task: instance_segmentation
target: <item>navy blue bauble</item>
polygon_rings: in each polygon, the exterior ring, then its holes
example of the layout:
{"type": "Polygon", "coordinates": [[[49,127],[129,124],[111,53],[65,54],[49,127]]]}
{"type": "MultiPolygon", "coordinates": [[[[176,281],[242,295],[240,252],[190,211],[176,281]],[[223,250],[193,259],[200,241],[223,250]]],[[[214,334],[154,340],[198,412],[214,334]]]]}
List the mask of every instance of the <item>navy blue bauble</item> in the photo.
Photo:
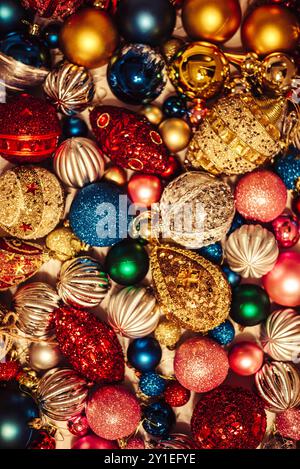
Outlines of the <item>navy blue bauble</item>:
{"type": "Polygon", "coordinates": [[[148,415],[150,413],[157,412],[155,413],[163,414],[167,417],[170,424],[171,426],[176,420],[175,415],[171,406],[164,401],[160,400],[152,403],[145,407],[144,411],[144,415],[148,415]]]}
{"type": "Polygon", "coordinates": [[[226,345],[232,342],[235,336],[235,331],[232,323],[228,320],[225,321],[218,326],[211,330],[208,334],[209,337],[217,342],[221,345],[226,345]]]}
{"type": "Polygon", "coordinates": [[[235,287],[239,285],[241,281],[241,276],[232,270],[231,270],[229,266],[225,265],[221,268],[227,279],[229,284],[234,288],[235,287]]]}
{"type": "Polygon", "coordinates": [[[160,414],[155,412],[149,414],[144,418],[143,423],[143,427],[146,432],[156,437],[167,436],[170,431],[170,427],[171,427],[168,419],[164,414],[160,414]]]}
{"type": "Polygon", "coordinates": [[[123,102],[134,105],[151,102],[159,96],[163,90],[167,82],[167,76],[165,64],[163,57],[148,46],[140,44],[134,44],[132,45],[127,45],[120,49],[112,59],[107,71],[107,77],[109,86],[116,97],[123,102]]]}
{"type": "Polygon", "coordinates": [[[221,244],[222,243],[217,242],[216,243],[206,246],[203,247],[197,250],[197,253],[212,262],[216,264],[221,264],[221,263],[223,259],[223,250],[221,244]]]}
{"type": "Polygon", "coordinates": [[[162,109],[163,111],[165,116],[169,118],[176,117],[181,118],[185,116],[187,112],[187,110],[186,101],[182,98],[178,96],[170,96],[164,101],[162,109]]]}
{"type": "Polygon", "coordinates": [[[29,20],[29,13],[22,6],[20,0],[0,0],[0,37],[4,36],[8,33],[14,31],[19,30],[25,26],[21,21],[25,19],[29,20]]]}
{"type": "Polygon", "coordinates": [[[164,391],[166,387],[166,380],[163,378],[158,374],[155,372],[151,371],[146,373],[145,373],[141,376],[139,386],[141,392],[147,396],[152,397],[157,397],[161,395],[164,391]]]}
{"type": "Polygon", "coordinates": [[[288,155],[285,156],[278,159],[274,166],[275,171],[283,181],[287,189],[294,190],[298,178],[300,178],[300,151],[295,148],[290,148],[288,155]]]}
{"type": "Polygon", "coordinates": [[[127,352],[128,363],[136,369],[142,372],[152,371],[159,364],[162,355],[162,351],[160,346],[157,340],[151,337],[142,338],[136,339],[130,343],[127,352]]]}
{"type": "Polygon", "coordinates": [[[62,23],[48,23],[43,30],[43,37],[46,44],[49,48],[50,49],[55,49],[59,48],[59,37],[62,23]]]}
{"type": "Polygon", "coordinates": [[[36,403],[31,397],[12,386],[5,387],[0,387],[0,449],[25,449],[31,440],[32,434],[32,430],[28,425],[31,421],[39,416],[39,412],[36,403]]]}
{"type": "Polygon", "coordinates": [[[43,42],[39,40],[36,36],[26,34],[19,32],[13,32],[6,35],[0,42],[0,51],[4,54],[26,65],[41,69],[49,69],[51,65],[51,59],[49,51],[43,42]]]}
{"type": "Polygon", "coordinates": [[[228,236],[243,225],[247,223],[245,219],[238,213],[236,211],[236,213],[233,220],[230,228],[227,234],[227,236],[228,236]]]}
{"type": "Polygon", "coordinates": [[[67,117],[63,120],[62,127],[63,136],[67,139],[67,138],[78,137],[87,137],[89,130],[87,125],[84,120],[79,117],[75,116],[69,116],[71,117],[67,117]]]}
{"type": "Polygon", "coordinates": [[[147,44],[154,46],[159,46],[171,36],[175,27],[176,19],[176,10],[169,0],[121,0],[119,4],[115,17],[120,35],[128,42],[147,44]]]}
{"type": "Polygon", "coordinates": [[[79,239],[92,246],[103,247],[112,246],[127,236],[128,227],[131,217],[127,216],[127,212],[129,200],[119,186],[105,182],[101,182],[89,185],[79,190],[74,199],[69,214],[70,226],[79,239]]]}

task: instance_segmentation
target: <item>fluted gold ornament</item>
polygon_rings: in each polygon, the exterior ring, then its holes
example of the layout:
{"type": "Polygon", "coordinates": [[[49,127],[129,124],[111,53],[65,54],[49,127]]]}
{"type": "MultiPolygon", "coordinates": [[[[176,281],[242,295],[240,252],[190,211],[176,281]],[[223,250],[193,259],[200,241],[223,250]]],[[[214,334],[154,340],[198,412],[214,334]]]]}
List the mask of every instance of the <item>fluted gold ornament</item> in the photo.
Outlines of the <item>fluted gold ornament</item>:
{"type": "Polygon", "coordinates": [[[140,109],[139,114],[145,116],[149,121],[150,122],[155,125],[159,125],[163,119],[163,113],[159,106],[152,104],[147,104],[140,109]]]}
{"type": "Polygon", "coordinates": [[[60,227],[49,233],[46,239],[46,245],[50,252],[51,256],[61,261],[65,261],[70,259],[76,256],[82,251],[88,251],[88,245],[79,240],[69,227],[65,226],[64,227],[60,227]]]}
{"type": "Polygon", "coordinates": [[[181,336],[181,328],[176,322],[168,320],[166,317],[163,317],[155,330],[154,335],[156,339],[160,344],[165,346],[170,349],[174,349],[181,336]]]}

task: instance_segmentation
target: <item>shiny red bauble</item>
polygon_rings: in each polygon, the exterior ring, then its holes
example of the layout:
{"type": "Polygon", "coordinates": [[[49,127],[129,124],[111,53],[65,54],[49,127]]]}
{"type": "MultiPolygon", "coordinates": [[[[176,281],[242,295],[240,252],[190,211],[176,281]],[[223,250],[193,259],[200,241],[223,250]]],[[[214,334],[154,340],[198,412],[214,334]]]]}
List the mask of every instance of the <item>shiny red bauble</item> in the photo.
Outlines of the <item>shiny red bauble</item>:
{"type": "Polygon", "coordinates": [[[44,430],[40,430],[37,435],[30,444],[29,448],[27,449],[42,450],[55,450],[56,448],[56,441],[54,437],[50,435],[45,431],[44,430]]]}
{"type": "Polygon", "coordinates": [[[180,384],[179,382],[175,380],[171,380],[167,385],[167,386],[164,392],[164,396],[165,402],[171,406],[172,407],[179,407],[184,405],[188,402],[190,398],[191,392],[180,384]]]}
{"type": "Polygon", "coordinates": [[[134,174],[130,179],[128,183],[128,194],[132,202],[144,206],[149,207],[153,204],[159,202],[163,190],[163,186],[162,182],[159,177],[154,175],[134,174]]]}
{"type": "Polygon", "coordinates": [[[80,415],[76,415],[70,419],[68,421],[67,426],[70,433],[74,435],[79,437],[84,436],[88,433],[90,427],[89,427],[87,419],[85,415],[81,414],[80,415]]]}
{"type": "Polygon", "coordinates": [[[98,449],[104,450],[119,449],[119,447],[116,441],[107,440],[97,436],[98,435],[88,435],[79,439],[73,444],[71,449],[74,450],[100,450],[98,449]]]}
{"type": "Polygon", "coordinates": [[[232,346],[228,354],[229,365],[232,370],[236,373],[243,376],[249,376],[255,374],[261,367],[263,363],[264,357],[264,352],[256,343],[248,341],[243,341],[237,343],[232,346]]]}
{"type": "Polygon", "coordinates": [[[169,159],[168,160],[168,165],[166,169],[160,174],[163,179],[169,180],[174,178],[179,175],[182,171],[182,168],[180,160],[174,155],[170,155],[169,159]]]}
{"type": "Polygon", "coordinates": [[[283,213],[272,222],[272,227],[279,247],[285,248],[289,248],[294,246],[298,241],[300,237],[300,229],[299,224],[296,218],[292,215],[287,213],[283,213]]]}

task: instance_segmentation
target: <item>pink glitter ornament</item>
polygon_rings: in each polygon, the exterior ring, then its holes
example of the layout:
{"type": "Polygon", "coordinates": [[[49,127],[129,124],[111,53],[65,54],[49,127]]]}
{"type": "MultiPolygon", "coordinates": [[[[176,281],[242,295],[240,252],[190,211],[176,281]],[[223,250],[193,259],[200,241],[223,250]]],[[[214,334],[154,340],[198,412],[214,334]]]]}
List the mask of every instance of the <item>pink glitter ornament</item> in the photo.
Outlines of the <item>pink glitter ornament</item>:
{"type": "Polygon", "coordinates": [[[78,437],[84,436],[88,433],[89,429],[89,427],[86,416],[81,414],[82,415],[77,415],[73,417],[69,420],[67,424],[69,432],[78,437]]]}
{"type": "Polygon", "coordinates": [[[127,443],[122,449],[131,450],[140,450],[145,449],[145,444],[143,439],[139,437],[133,437],[128,440],[127,443]]]}
{"type": "Polygon", "coordinates": [[[136,397],[127,389],[120,385],[103,386],[94,392],[87,404],[86,414],[88,422],[92,431],[101,437],[111,440],[122,438],[131,434],[137,427],[141,419],[141,412],[139,403],[136,397]]]}
{"type": "Polygon", "coordinates": [[[210,339],[201,337],[196,337],[187,340],[177,349],[174,361],[174,371],[177,379],[181,385],[190,390],[200,393],[207,392],[219,386],[225,379],[227,375],[229,367],[227,355],[219,344],[210,339]]]}
{"type": "Polygon", "coordinates": [[[78,450],[102,449],[104,450],[107,449],[119,449],[117,442],[104,439],[99,437],[95,435],[89,435],[83,437],[79,439],[73,444],[71,449],[78,450]]]}
{"type": "Polygon", "coordinates": [[[272,227],[279,247],[288,248],[292,247],[298,242],[300,235],[300,228],[298,223],[297,218],[290,214],[284,213],[275,219],[272,223],[272,227]]]}
{"type": "Polygon", "coordinates": [[[247,174],[241,178],[237,184],[235,191],[235,202],[237,211],[247,219],[260,221],[261,222],[269,222],[273,220],[281,214],[285,208],[287,199],[287,190],[282,180],[274,172],[267,170],[258,170],[247,174]]]}
{"type": "Polygon", "coordinates": [[[293,408],[281,413],[276,415],[276,428],[280,435],[286,438],[290,438],[299,442],[300,438],[300,408],[293,408]]]}

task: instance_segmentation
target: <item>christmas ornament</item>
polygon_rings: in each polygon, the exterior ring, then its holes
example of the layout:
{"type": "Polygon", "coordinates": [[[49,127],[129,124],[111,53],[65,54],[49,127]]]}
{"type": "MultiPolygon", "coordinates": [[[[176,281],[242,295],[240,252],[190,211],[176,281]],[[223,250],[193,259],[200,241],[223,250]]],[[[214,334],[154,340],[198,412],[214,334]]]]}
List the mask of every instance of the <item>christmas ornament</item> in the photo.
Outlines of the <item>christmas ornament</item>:
{"type": "Polygon", "coordinates": [[[8,100],[7,103],[0,104],[0,153],[2,157],[13,163],[25,163],[29,162],[34,163],[41,161],[51,156],[55,150],[61,132],[58,118],[54,108],[44,100],[23,94],[20,94],[8,100]]]}
{"type": "Polygon", "coordinates": [[[136,397],[125,387],[118,385],[101,387],[93,393],[89,399],[86,410],[86,415],[91,429],[99,436],[110,440],[125,437],[129,435],[136,430],[141,418],[141,412],[139,403],[136,397]]]}
{"type": "Polygon", "coordinates": [[[264,359],[264,353],[262,349],[254,342],[246,341],[238,342],[232,346],[228,354],[229,366],[236,374],[243,376],[249,376],[255,374],[261,367],[263,363],[264,359]]]}
{"type": "Polygon", "coordinates": [[[209,337],[217,342],[221,345],[227,345],[232,342],[235,336],[235,332],[234,327],[231,322],[232,321],[226,320],[218,326],[209,331],[208,334],[209,337]]]}
{"type": "Polygon", "coordinates": [[[170,63],[174,58],[179,51],[185,44],[185,42],[183,38],[177,37],[171,37],[170,39],[163,43],[160,47],[161,52],[167,63],[170,63]]]}
{"type": "Polygon", "coordinates": [[[273,95],[281,95],[286,93],[291,89],[293,80],[296,76],[297,72],[297,68],[293,59],[293,58],[285,54],[276,52],[267,56],[263,61],[259,73],[259,81],[263,89],[267,91],[273,95]]]}
{"type": "Polygon", "coordinates": [[[89,427],[87,419],[85,415],[81,414],[80,415],[76,415],[68,420],[67,426],[70,433],[78,437],[80,437],[84,436],[88,433],[89,429],[89,427]]]}
{"type": "Polygon", "coordinates": [[[297,195],[293,198],[292,203],[292,209],[295,214],[299,220],[300,218],[300,195],[297,195]]]}
{"type": "Polygon", "coordinates": [[[127,182],[127,175],[126,170],[116,165],[111,165],[105,172],[103,178],[104,181],[120,186],[124,186],[127,182]]]}
{"type": "Polygon", "coordinates": [[[88,68],[95,68],[106,64],[114,52],[118,44],[119,40],[118,33],[112,20],[106,12],[92,8],[85,8],[70,16],[65,22],[61,30],[60,39],[60,43],[62,51],[68,60],[72,63],[88,68]]]}
{"type": "Polygon", "coordinates": [[[276,415],[276,429],[282,437],[286,438],[290,438],[299,442],[300,438],[300,409],[293,408],[286,411],[280,413],[276,415]]]}
{"type": "Polygon", "coordinates": [[[4,382],[13,381],[16,379],[19,374],[21,370],[21,368],[20,364],[16,361],[9,361],[5,362],[0,363],[0,382],[4,382]]]}
{"type": "Polygon", "coordinates": [[[59,297],[53,287],[46,283],[40,282],[33,282],[19,288],[13,297],[13,306],[18,316],[17,325],[26,335],[39,338],[52,336],[53,332],[52,313],[58,307],[59,301],[59,297]]]}
{"type": "Polygon", "coordinates": [[[230,175],[249,172],[271,160],[280,150],[280,132],[277,127],[277,123],[283,114],[284,103],[281,99],[255,98],[249,94],[234,94],[219,99],[209,111],[190,143],[186,157],[186,164],[195,169],[203,168],[213,174],[219,174],[224,173],[230,175]]]}
{"type": "Polygon", "coordinates": [[[256,220],[262,222],[270,222],[279,216],[283,211],[286,205],[287,197],[287,191],[281,179],[274,173],[268,170],[257,170],[242,177],[238,182],[235,191],[235,204],[238,212],[247,219],[256,220]]]}
{"type": "Polygon", "coordinates": [[[149,269],[149,259],[146,249],[138,242],[131,239],[124,239],[124,240],[116,244],[112,247],[110,249],[105,260],[105,269],[113,281],[122,285],[133,285],[140,282],[147,274],[149,269]]]}
{"type": "Polygon", "coordinates": [[[70,210],[69,217],[71,229],[80,240],[92,246],[105,247],[113,245],[127,235],[127,226],[130,220],[129,215],[127,218],[127,211],[129,200],[126,199],[122,206],[122,195],[124,196],[123,190],[117,186],[113,184],[105,182],[91,184],[83,188],[78,192],[73,200],[70,210]]]}
{"type": "Polygon", "coordinates": [[[169,432],[175,420],[174,414],[170,406],[163,402],[155,402],[145,407],[143,412],[144,414],[143,427],[146,432],[152,435],[157,437],[166,436],[169,432]]]}
{"type": "Polygon", "coordinates": [[[241,21],[241,8],[238,0],[212,0],[186,0],[183,5],[182,12],[182,18],[183,26],[188,36],[194,39],[202,39],[213,42],[223,43],[230,39],[238,29],[241,21]]]}
{"type": "Polygon", "coordinates": [[[45,242],[47,247],[50,251],[51,256],[61,261],[65,261],[78,255],[82,251],[87,251],[87,246],[78,239],[70,229],[66,226],[57,228],[53,231],[47,235],[45,242]]]}
{"type": "Polygon", "coordinates": [[[296,368],[292,364],[281,362],[273,362],[271,363],[267,363],[255,374],[255,383],[258,391],[262,398],[265,402],[269,411],[279,413],[298,406],[300,402],[300,377],[296,368]]]}
{"type": "Polygon", "coordinates": [[[154,296],[150,290],[142,287],[135,287],[131,286],[122,289],[116,293],[112,294],[109,301],[107,310],[108,316],[108,321],[112,328],[118,333],[126,337],[133,338],[143,337],[149,335],[155,328],[159,320],[160,313],[156,305],[156,301],[154,296]]]}
{"type": "Polygon", "coordinates": [[[183,387],[179,382],[175,380],[170,380],[172,381],[169,381],[166,388],[164,392],[164,399],[166,403],[173,407],[179,407],[183,406],[189,401],[190,397],[191,394],[189,390],[183,387]]]}
{"type": "Polygon", "coordinates": [[[160,321],[157,327],[156,327],[154,335],[156,339],[160,344],[165,346],[170,349],[174,349],[181,336],[181,327],[176,323],[167,319],[167,318],[163,317],[160,321]]]}
{"type": "Polygon", "coordinates": [[[162,351],[160,346],[157,340],[151,337],[147,337],[143,338],[139,338],[130,343],[127,352],[127,359],[131,366],[138,370],[142,372],[147,372],[152,370],[159,364],[162,355],[162,351]]]}
{"type": "Polygon", "coordinates": [[[38,342],[30,344],[29,353],[29,364],[31,368],[37,371],[46,370],[53,368],[59,365],[60,361],[62,360],[62,356],[58,347],[58,346],[53,345],[46,342],[38,342]]]}
{"type": "Polygon", "coordinates": [[[43,38],[46,44],[49,49],[58,49],[59,47],[59,37],[61,29],[62,24],[59,22],[51,22],[43,28],[42,33],[43,38]]]}
{"type": "Polygon", "coordinates": [[[112,58],[107,73],[107,79],[111,90],[118,99],[126,103],[135,105],[150,102],[154,100],[161,94],[167,83],[167,74],[163,57],[157,52],[149,46],[142,44],[130,44],[122,47],[112,58]]]}
{"type": "Polygon", "coordinates": [[[252,284],[244,284],[238,286],[233,289],[233,293],[230,316],[234,321],[243,326],[250,327],[261,323],[266,319],[270,311],[270,301],[267,294],[260,286],[252,284]]]}
{"type": "Polygon", "coordinates": [[[52,419],[60,421],[67,421],[74,415],[80,414],[84,407],[88,394],[87,384],[84,378],[83,378],[72,369],[64,368],[54,368],[43,375],[38,384],[36,396],[42,412],[52,419]]]}
{"type": "Polygon", "coordinates": [[[287,450],[291,450],[296,449],[296,442],[282,438],[280,435],[276,434],[275,435],[271,435],[267,440],[267,441],[262,443],[261,448],[261,449],[278,450],[283,450],[281,449],[287,450]]]}
{"type": "Polygon", "coordinates": [[[121,381],[124,377],[124,359],[121,346],[112,328],[107,324],[101,321],[90,312],[67,307],[62,307],[55,312],[56,335],[59,346],[62,352],[68,359],[73,368],[87,378],[100,384],[104,384],[121,381]]]}
{"type": "Polygon", "coordinates": [[[92,434],[93,435],[88,435],[76,440],[71,449],[76,450],[97,450],[101,449],[102,450],[106,450],[119,449],[117,442],[104,439],[92,434]]]}
{"type": "Polygon", "coordinates": [[[27,8],[34,10],[36,12],[42,17],[61,20],[70,15],[80,7],[84,2],[84,0],[22,0],[22,4],[27,8]]]}
{"type": "Polygon", "coordinates": [[[208,109],[207,109],[205,100],[198,98],[197,98],[192,101],[188,103],[188,112],[187,116],[189,121],[192,126],[193,130],[197,130],[199,126],[202,121],[206,116],[208,112],[208,109]]]}
{"type": "Polygon", "coordinates": [[[0,200],[6,208],[3,210],[0,224],[1,228],[11,235],[24,239],[34,239],[43,237],[53,230],[63,216],[64,208],[64,196],[62,187],[56,177],[46,169],[37,167],[25,166],[18,166],[3,173],[0,178],[0,200]]]}
{"type": "Polygon", "coordinates": [[[100,263],[96,260],[90,257],[81,257],[72,259],[64,263],[61,269],[57,285],[58,294],[65,304],[78,308],[93,308],[99,305],[106,295],[110,286],[109,280],[100,263]]]}
{"type": "Polygon", "coordinates": [[[232,233],[237,229],[241,227],[242,225],[247,223],[247,222],[237,211],[234,216],[234,218],[229,231],[227,232],[227,236],[228,236],[232,233]]]}
{"type": "Polygon", "coordinates": [[[206,332],[220,324],[227,318],[230,305],[231,291],[229,286],[218,267],[193,252],[166,245],[158,245],[153,247],[151,255],[151,268],[153,281],[159,305],[163,314],[183,327],[198,332],[206,332]]]}
{"type": "Polygon", "coordinates": [[[286,309],[282,310],[276,310],[270,314],[262,331],[261,343],[262,343],[265,353],[271,356],[274,360],[283,361],[294,361],[297,357],[300,350],[300,315],[295,311],[291,309],[286,309]]]}
{"type": "Polygon", "coordinates": [[[161,109],[157,105],[151,104],[146,104],[139,110],[139,114],[147,118],[150,123],[154,125],[159,125],[163,119],[163,113],[161,109]]]}
{"type": "Polygon", "coordinates": [[[42,247],[36,244],[30,243],[13,238],[0,238],[0,291],[9,289],[9,288],[24,282],[34,275],[40,268],[43,264],[49,260],[49,257],[42,247]]]}
{"type": "Polygon", "coordinates": [[[210,391],[220,385],[226,378],[229,366],[227,356],[220,345],[210,339],[202,337],[196,337],[187,340],[180,345],[175,354],[174,363],[174,368],[175,376],[181,385],[190,390],[199,393],[210,391]]]}
{"type": "Polygon", "coordinates": [[[198,448],[195,442],[188,436],[184,434],[178,433],[170,433],[166,439],[162,439],[157,442],[157,441],[150,442],[155,449],[169,450],[170,449],[180,450],[183,449],[191,450],[189,449],[198,449],[198,448]]]}
{"type": "Polygon", "coordinates": [[[191,130],[189,126],[183,119],[173,117],[163,121],[158,128],[164,143],[171,152],[175,153],[180,151],[187,147],[191,137],[191,130]]]}
{"type": "Polygon", "coordinates": [[[225,246],[225,250],[227,261],[231,269],[239,274],[244,278],[260,278],[272,269],[276,262],[279,252],[279,250],[274,235],[260,225],[243,225],[242,227],[234,231],[228,238],[225,246]]]}
{"type": "Polygon", "coordinates": [[[39,430],[36,436],[36,432],[35,435],[28,448],[28,449],[33,450],[55,450],[56,448],[56,442],[55,437],[49,434],[45,431],[43,430],[39,430]]]}
{"type": "Polygon", "coordinates": [[[1,0],[0,5],[0,23],[1,37],[12,31],[18,30],[22,28],[22,21],[27,17],[27,13],[25,9],[18,0],[1,0]]]}
{"type": "Polygon", "coordinates": [[[72,115],[85,109],[93,99],[95,92],[93,78],[89,71],[82,67],[69,63],[63,63],[58,66],[52,71],[48,75],[43,86],[44,91],[50,100],[55,106],[57,110],[67,115],[72,115]]]}
{"type": "Polygon", "coordinates": [[[176,11],[169,0],[156,0],[154,3],[149,0],[123,0],[118,6],[115,17],[118,29],[122,37],[128,42],[147,44],[154,46],[158,46],[170,37],[175,27],[176,15],[176,11]]]}
{"type": "Polygon", "coordinates": [[[288,213],[284,213],[278,217],[272,222],[272,226],[278,245],[283,248],[288,248],[292,247],[297,244],[300,237],[300,227],[296,217],[288,213]]]}
{"type": "Polygon", "coordinates": [[[227,265],[223,265],[221,268],[221,269],[225,276],[228,282],[233,288],[240,284],[241,280],[241,276],[239,275],[228,267],[227,265]]]}
{"type": "Polygon", "coordinates": [[[221,91],[225,80],[229,74],[229,67],[227,59],[217,46],[204,42],[194,42],[186,45],[179,51],[170,64],[168,72],[171,81],[178,92],[191,99],[198,98],[202,98],[207,99],[211,98],[221,91]]]}
{"type": "Polygon", "coordinates": [[[164,391],[166,387],[166,380],[157,373],[153,371],[150,371],[145,373],[140,377],[139,388],[140,390],[145,396],[150,397],[157,397],[161,395],[164,391]]]}
{"type": "Polygon", "coordinates": [[[278,304],[285,306],[292,307],[300,305],[300,273],[299,268],[300,258],[300,254],[296,252],[285,252],[279,254],[277,261],[273,269],[268,274],[263,277],[263,285],[271,299],[278,304]]]}
{"type": "Polygon", "coordinates": [[[26,449],[32,437],[32,430],[28,425],[33,419],[38,417],[38,409],[33,399],[29,395],[22,392],[14,386],[8,386],[4,387],[0,387],[0,449],[26,449]]]}
{"type": "Polygon", "coordinates": [[[296,47],[299,37],[299,21],[292,11],[282,6],[273,4],[269,5],[261,5],[251,11],[245,18],[242,24],[241,31],[241,35],[244,47],[255,52],[259,55],[266,55],[275,52],[283,51],[284,52],[292,52],[296,47]]]}
{"type": "Polygon", "coordinates": [[[297,182],[298,178],[300,178],[300,162],[299,151],[295,148],[290,148],[287,155],[278,159],[275,164],[274,167],[275,172],[277,173],[284,183],[287,189],[294,190],[297,182]]]}
{"type": "Polygon", "coordinates": [[[160,212],[162,223],[162,232],[165,239],[171,239],[177,243],[191,249],[194,249],[209,245],[221,239],[227,232],[231,224],[234,214],[234,204],[233,197],[230,186],[226,183],[204,172],[187,172],[182,174],[174,180],[165,188],[160,201],[160,212]]]}
{"type": "Polygon", "coordinates": [[[147,174],[160,174],[168,169],[168,151],[155,127],[145,118],[125,109],[112,106],[99,106],[94,108],[90,115],[91,126],[99,146],[106,155],[116,164],[126,169],[131,169],[137,171],[141,171],[147,174]]]}
{"type": "Polygon", "coordinates": [[[163,172],[161,173],[161,177],[164,179],[168,180],[173,179],[178,176],[182,173],[182,167],[180,159],[175,155],[170,155],[169,159],[168,160],[168,165],[167,169],[163,172]]]}
{"type": "Polygon", "coordinates": [[[262,441],[266,428],[266,416],[262,400],[252,392],[246,389],[238,387],[234,388],[227,386],[222,386],[201,397],[194,410],[191,421],[191,428],[193,437],[200,449],[255,449],[262,441]]]}
{"type": "Polygon", "coordinates": [[[126,446],[123,448],[120,449],[133,450],[140,450],[145,449],[145,444],[143,439],[139,437],[132,437],[126,442],[126,446]]]}
{"type": "Polygon", "coordinates": [[[88,126],[86,124],[84,120],[77,116],[68,116],[70,117],[65,117],[62,121],[62,130],[64,138],[81,137],[87,137],[89,132],[88,126]]]}
{"type": "Polygon", "coordinates": [[[221,243],[217,242],[201,248],[197,251],[199,255],[203,256],[204,257],[208,260],[216,264],[221,264],[223,259],[223,251],[221,243]]]}
{"type": "Polygon", "coordinates": [[[163,185],[159,177],[154,175],[133,174],[129,180],[127,188],[128,194],[133,203],[144,206],[149,207],[153,204],[159,202],[163,189],[163,185]]]}
{"type": "Polygon", "coordinates": [[[187,112],[187,105],[185,99],[179,96],[175,95],[176,96],[171,96],[166,99],[163,104],[163,111],[164,115],[168,118],[182,118],[186,116],[187,112]]]}

